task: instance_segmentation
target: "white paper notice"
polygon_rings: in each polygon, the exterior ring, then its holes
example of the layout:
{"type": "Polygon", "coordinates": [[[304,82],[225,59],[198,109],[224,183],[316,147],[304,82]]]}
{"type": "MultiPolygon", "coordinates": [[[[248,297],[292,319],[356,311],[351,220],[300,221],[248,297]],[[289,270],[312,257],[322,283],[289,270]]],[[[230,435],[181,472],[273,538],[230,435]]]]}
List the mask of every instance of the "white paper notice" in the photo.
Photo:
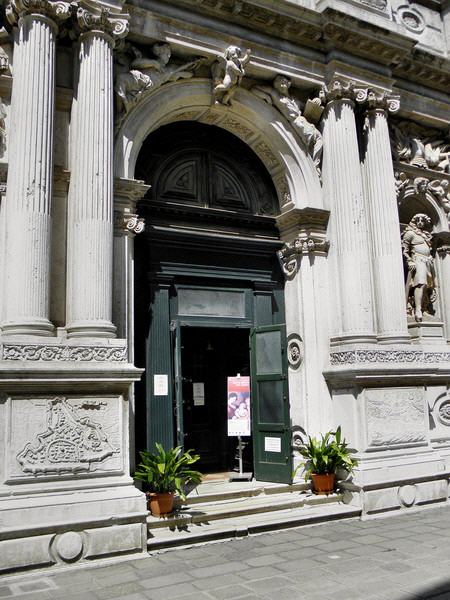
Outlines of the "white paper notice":
{"type": "Polygon", "coordinates": [[[204,384],[203,382],[194,382],[193,385],[193,394],[194,406],[203,406],[205,405],[205,401],[204,384]]]}
{"type": "Polygon", "coordinates": [[[168,396],[168,375],[164,374],[154,374],[154,396],[168,396]]]}
{"type": "Polygon", "coordinates": [[[275,452],[280,453],[281,451],[281,438],[269,437],[265,437],[264,440],[264,448],[266,452],[275,452]]]}

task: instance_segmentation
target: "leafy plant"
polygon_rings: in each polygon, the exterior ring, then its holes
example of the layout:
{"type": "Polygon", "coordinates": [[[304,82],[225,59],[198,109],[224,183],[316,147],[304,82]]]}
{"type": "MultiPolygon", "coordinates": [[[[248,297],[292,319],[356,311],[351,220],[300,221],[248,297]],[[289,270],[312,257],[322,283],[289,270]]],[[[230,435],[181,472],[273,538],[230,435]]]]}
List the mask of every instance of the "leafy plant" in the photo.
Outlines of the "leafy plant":
{"type": "Polygon", "coordinates": [[[181,445],[166,451],[161,444],[155,443],[156,452],[142,451],[140,453],[141,461],[138,465],[134,475],[134,479],[143,481],[148,487],[150,492],[165,493],[178,493],[183,500],[186,498],[184,486],[190,483],[196,485],[201,482],[202,474],[199,472],[191,469],[191,465],[198,461],[201,457],[197,454],[193,454],[193,450],[183,451],[181,445]]]}
{"type": "Polygon", "coordinates": [[[299,447],[299,452],[306,460],[299,465],[295,471],[294,475],[300,467],[305,467],[304,476],[306,480],[310,479],[312,473],[321,474],[328,474],[335,473],[340,468],[345,469],[348,473],[352,473],[354,469],[358,464],[358,460],[351,456],[352,452],[348,447],[348,444],[341,434],[341,427],[339,426],[335,432],[330,431],[325,434],[322,434],[320,439],[314,437],[308,436],[308,442],[299,447]]]}

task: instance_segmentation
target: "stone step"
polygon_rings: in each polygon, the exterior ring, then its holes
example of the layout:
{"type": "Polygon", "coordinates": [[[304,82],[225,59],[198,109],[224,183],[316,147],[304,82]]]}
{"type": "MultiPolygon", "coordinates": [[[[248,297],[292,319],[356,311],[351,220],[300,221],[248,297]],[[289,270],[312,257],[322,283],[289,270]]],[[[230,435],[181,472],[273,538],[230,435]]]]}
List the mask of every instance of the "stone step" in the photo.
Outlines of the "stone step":
{"type": "Polygon", "coordinates": [[[343,497],[338,494],[326,496],[320,496],[314,495],[307,491],[290,490],[277,493],[263,494],[255,496],[226,497],[222,495],[219,500],[210,501],[210,496],[202,497],[204,501],[179,507],[170,515],[164,518],[159,518],[150,516],[147,518],[148,530],[172,527],[183,527],[187,524],[200,524],[212,521],[270,512],[274,512],[306,506],[339,502],[343,497]]]}
{"type": "Polygon", "coordinates": [[[149,528],[148,547],[148,552],[159,551],[175,547],[182,547],[220,540],[244,537],[250,535],[269,531],[308,525],[330,520],[359,517],[361,513],[361,508],[343,504],[335,497],[333,502],[328,497],[325,503],[306,503],[301,506],[281,510],[235,516],[209,521],[191,521],[187,520],[177,526],[173,521],[167,520],[166,527],[149,528]]]}

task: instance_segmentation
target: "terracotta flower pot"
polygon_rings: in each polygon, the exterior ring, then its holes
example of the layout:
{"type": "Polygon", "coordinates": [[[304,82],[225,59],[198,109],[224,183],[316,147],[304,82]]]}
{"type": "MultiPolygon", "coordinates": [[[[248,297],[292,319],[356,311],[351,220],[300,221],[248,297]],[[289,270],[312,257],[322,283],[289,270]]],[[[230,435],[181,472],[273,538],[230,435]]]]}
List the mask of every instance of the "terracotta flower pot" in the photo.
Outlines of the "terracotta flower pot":
{"type": "Polygon", "coordinates": [[[174,498],[174,494],[170,492],[166,493],[147,493],[148,505],[149,510],[151,511],[152,515],[158,517],[171,513],[173,509],[174,498]]]}
{"type": "Polygon", "coordinates": [[[333,493],[334,489],[335,478],[335,474],[319,474],[311,473],[312,485],[312,489],[315,494],[321,495],[325,495],[333,493]]]}

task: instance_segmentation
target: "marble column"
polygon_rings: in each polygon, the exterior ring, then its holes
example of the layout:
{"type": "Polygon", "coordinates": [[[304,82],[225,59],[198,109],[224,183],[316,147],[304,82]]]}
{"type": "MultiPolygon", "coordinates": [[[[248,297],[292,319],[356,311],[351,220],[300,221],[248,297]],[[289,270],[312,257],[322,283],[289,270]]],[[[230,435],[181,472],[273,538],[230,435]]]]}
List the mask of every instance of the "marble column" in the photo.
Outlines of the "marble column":
{"type": "Polygon", "coordinates": [[[394,174],[387,117],[389,112],[396,112],[400,105],[398,97],[388,96],[384,93],[377,93],[369,89],[356,90],[356,101],[365,107],[363,134],[364,139],[363,158],[363,171],[370,230],[372,267],[376,318],[377,336],[379,341],[387,343],[408,342],[410,338],[407,327],[400,229],[394,174]]]}
{"type": "Polygon", "coordinates": [[[332,85],[324,90],[327,102],[323,119],[323,183],[326,206],[330,211],[330,258],[333,265],[335,294],[333,294],[334,313],[333,334],[333,343],[371,342],[375,341],[369,247],[368,227],[364,199],[361,169],[354,109],[354,94],[352,85],[334,81],[332,85]]]}
{"type": "Polygon", "coordinates": [[[72,136],[70,166],[71,174],[68,215],[67,292],[67,337],[115,337],[116,327],[112,324],[113,262],[113,48],[115,39],[126,35],[128,25],[126,15],[112,15],[106,8],[95,14],[80,7],[77,12],[77,19],[80,30],[78,63],[78,75],[72,119],[72,136]]]}
{"type": "Polygon", "coordinates": [[[55,45],[58,26],[57,22],[69,17],[69,3],[44,0],[38,3],[21,0],[12,0],[6,10],[8,20],[16,27],[14,49],[14,68],[12,89],[7,197],[5,209],[5,242],[2,329],[4,334],[18,334],[53,335],[54,328],[49,319],[50,301],[50,265],[54,106],[55,80],[55,45]]]}

